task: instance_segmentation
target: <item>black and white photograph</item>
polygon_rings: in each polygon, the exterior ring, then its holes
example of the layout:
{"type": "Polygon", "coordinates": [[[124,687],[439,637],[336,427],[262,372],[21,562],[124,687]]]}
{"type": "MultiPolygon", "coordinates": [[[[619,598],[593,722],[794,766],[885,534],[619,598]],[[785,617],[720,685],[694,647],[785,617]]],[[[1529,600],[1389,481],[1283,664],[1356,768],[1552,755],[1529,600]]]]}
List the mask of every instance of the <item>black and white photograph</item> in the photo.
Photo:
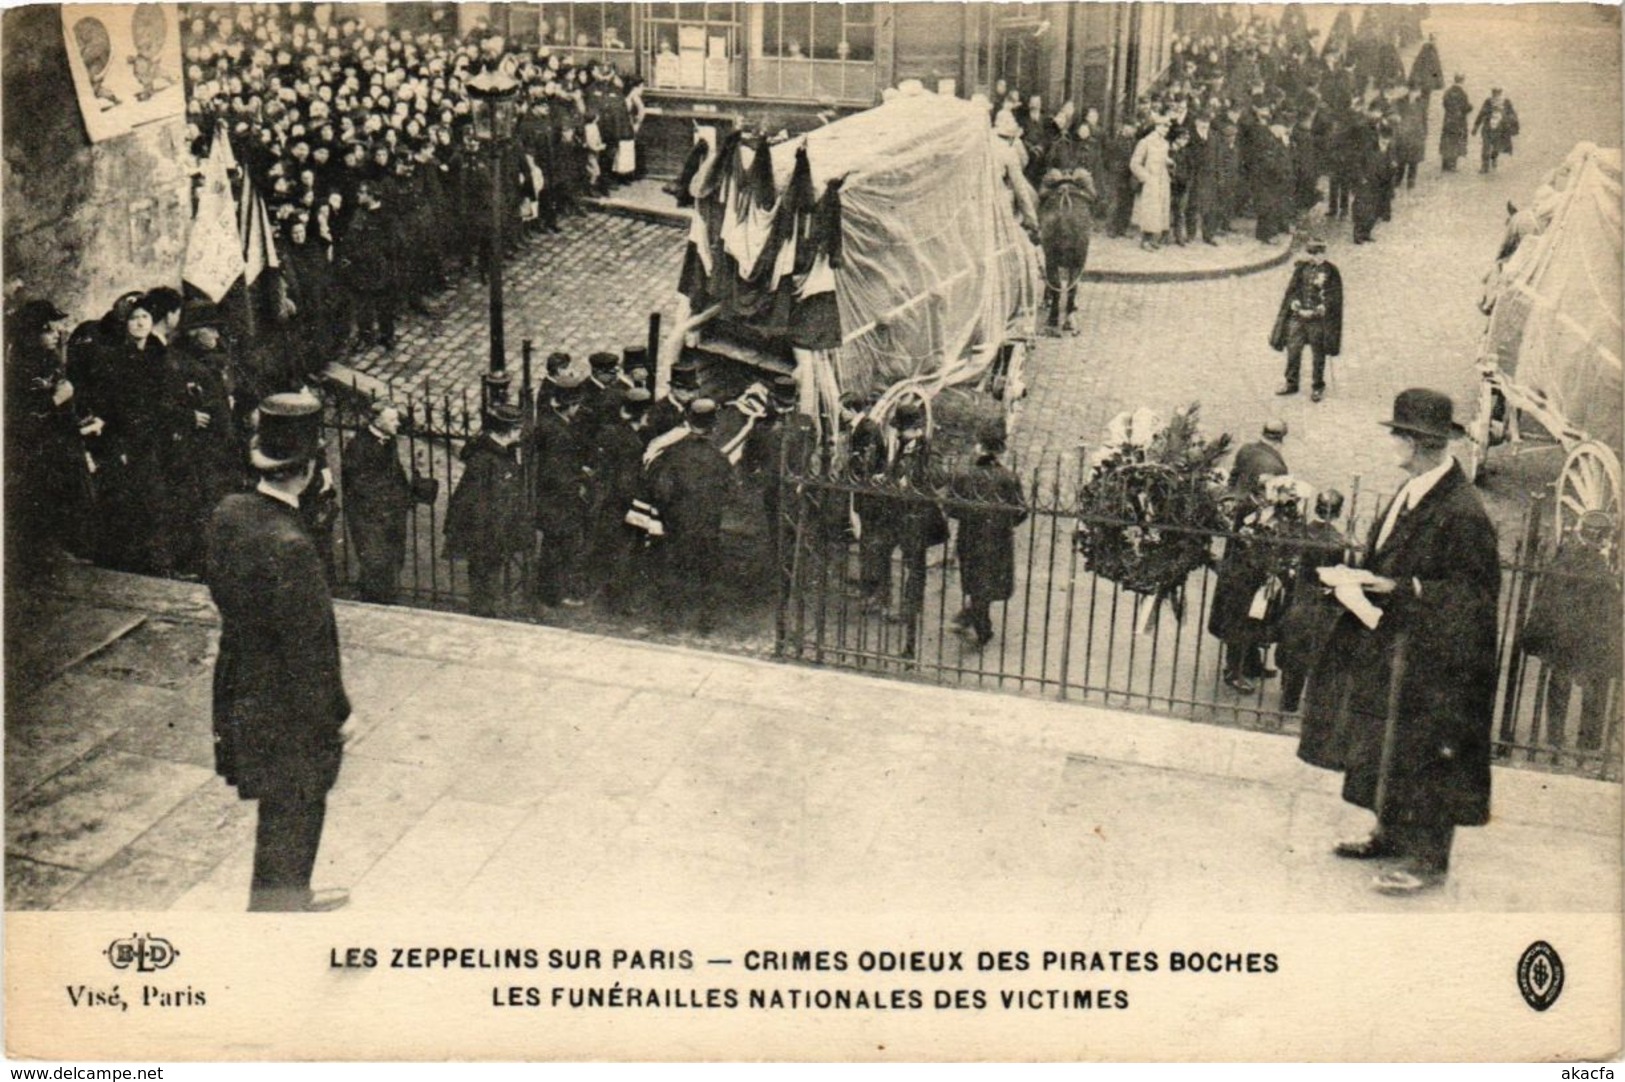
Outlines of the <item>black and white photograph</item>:
{"type": "Polygon", "coordinates": [[[19,4],[0,11],[0,133],[3,137],[5,1053],[11,1060],[1615,1061],[1622,1046],[1622,704],[1625,229],[1620,5],[1580,3],[809,2],[19,4]]]}

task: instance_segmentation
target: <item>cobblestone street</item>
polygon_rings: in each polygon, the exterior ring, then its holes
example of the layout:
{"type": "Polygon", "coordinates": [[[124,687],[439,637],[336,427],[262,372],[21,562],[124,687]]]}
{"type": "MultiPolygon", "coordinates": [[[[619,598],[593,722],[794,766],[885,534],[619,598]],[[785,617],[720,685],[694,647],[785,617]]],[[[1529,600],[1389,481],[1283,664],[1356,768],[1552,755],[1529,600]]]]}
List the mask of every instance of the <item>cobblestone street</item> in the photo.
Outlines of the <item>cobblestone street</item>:
{"type": "MultiPolygon", "coordinates": [[[[1120,411],[1146,406],[1165,411],[1199,399],[1206,429],[1251,441],[1265,417],[1281,415],[1292,428],[1284,453],[1294,473],[1317,484],[1345,486],[1359,474],[1363,491],[1392,491],[1400,477],[1377,434],[1397,389],[1429,384],[1454,395],[1458,418],[1472,414],[1479,382],[1472,364],[1484,320],[1476,308],[1481,282],[1502,236],[1506,201],[1525,203],[1542,177],[1581,139],[1609,146],[1619,144],[1620,93],[1617,31],[1600,22],[1535,22],[1437,6],[1425,29],[1436,33],[1446,72],[1464,72],[1474,106],[1499,84],[1519,109],[1523,129],[1514,154],[1490,177],[1477,173],[1477,140],[1456,175],[1441,174],[1437,152],[1439,97],[1434,98],[1426,160],[1415,190],[1397,194],[1392,222],[1379,224],[1375,244],[1355,248],[1346,220],[1324,227],[1330,258],[1342,271],[1346,298],[1343,354],[1329,365],[1329,395],[1317,405],[1305,394],[1281,400],[1272,394],[1282,381],[1282,357],[1268,349],[1267,338],[1291,266],[1243,277],[1191,283],[1088,284],[1080,289],[1081,338],[1041,340],[1029,374],[1029,402],[1015,446],[1024,464],[1035,467],[1099,437],[1105,422],[1120,411]]],[[[1490,487],[1497,501],[1513,496],[1508,469],[1490,487]]]]}
{"type": "MultiPolygon", "coordinates": [[[[521,340],[532,339],[538,371],[548,352],[562,349],[580,357],[600,349],[615,351],[646,340],[648,314],[661,311],[669,323],[686,237],[668,226],[601,214],[562,218],[562,233],[526,239],[505,266],[505,330],[510,363],[517,379],[521,340]]],[[[397,346],[392,352],[374,348],[354,359],[354,368],[369,376],[401,385],[420,387],[428,379],[432,391],[466,389],[475,394],[489,358],[488,290],[478,275],[470,272],[434,303],[443,314],[436,317],[408,314],[401,320],[397,346]]]]}

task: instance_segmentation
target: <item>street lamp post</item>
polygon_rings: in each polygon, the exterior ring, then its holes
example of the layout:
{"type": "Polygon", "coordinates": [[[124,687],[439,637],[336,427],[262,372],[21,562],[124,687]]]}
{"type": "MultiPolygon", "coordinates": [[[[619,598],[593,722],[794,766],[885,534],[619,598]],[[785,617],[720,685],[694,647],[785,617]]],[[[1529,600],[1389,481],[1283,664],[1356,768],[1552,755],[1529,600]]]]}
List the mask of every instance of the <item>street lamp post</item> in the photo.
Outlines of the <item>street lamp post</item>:
{"type": "Polygon", "coordinates": [[[487,262],[489,290],[490,358],[488,370],[483,378],[483,399],[486,408],[507,400],[510,379],[506,365],[504,325],[503,272],[505,199],[503,189],[506,168],[506,150],[513,137],[515,125],[515,99],[521,84],[501,64],[488,68],[467,82],[466,87],[471,97],[476,138],[487,148],[491,175],[490,246],[487,262]]]}

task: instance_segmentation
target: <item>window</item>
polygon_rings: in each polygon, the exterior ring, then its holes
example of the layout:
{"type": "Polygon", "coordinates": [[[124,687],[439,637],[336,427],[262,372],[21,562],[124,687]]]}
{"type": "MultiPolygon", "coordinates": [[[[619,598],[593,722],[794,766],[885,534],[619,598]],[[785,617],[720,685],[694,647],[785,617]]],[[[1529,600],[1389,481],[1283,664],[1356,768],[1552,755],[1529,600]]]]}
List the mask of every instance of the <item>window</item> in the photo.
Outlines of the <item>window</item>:
{"type": "Polygon", "coordinates": [[[516,4],[514,23],[517,32],[520,10],[536,13],[525,21],[526,39],[579,55],[619,62],[628,69],[632,60],[633,6],[627,3],[574,3],[556,2],[540,4],[516,4]]]}
{"type": "Polygon", "coordinates": [[[870,3],[841,3],[824,2],[816,3],[763,4],[764,27],[762,56],[797,59],[873,61],[874,52],[874,5],[870,3]]]}
{"type": "Polygon", "coordinates": [[[752,96],[872,102],[877,91],[874,67],[875,27],[875,4],[820,2],[753,5],[753,18],[750,30],[750,67],[749,92],[752,96]]]}
{"type": "Polygon", "coordinates": [[[740,18],[742,5],[735,3],[653,3],[648,5],[642,48],[645,56],[644,72],[651,86],[728,94],[740,93],[742,28],[740,18]]]}

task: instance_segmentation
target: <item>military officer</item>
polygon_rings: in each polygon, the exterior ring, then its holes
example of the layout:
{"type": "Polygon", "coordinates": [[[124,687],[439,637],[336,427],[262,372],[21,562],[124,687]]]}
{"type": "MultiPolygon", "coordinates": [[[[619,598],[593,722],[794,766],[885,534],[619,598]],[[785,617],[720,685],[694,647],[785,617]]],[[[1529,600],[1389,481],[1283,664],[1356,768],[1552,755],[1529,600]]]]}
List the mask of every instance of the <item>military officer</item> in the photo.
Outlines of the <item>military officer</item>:
{"type": "Polygon", "coordinates": [[[1343,289],[1339,269],[1325,258],[1326,243],[1318,238],[1309,242],[1307,259],[1298,262],[1283,298],[1270,337],[1270,348],[1286,352],[1285,382],[1277,391],[1277,395],[1291,395],[1299,392],[1302,354],[1306,347],[1312,354],[1311,400],[1319,403],[1325,395],[1325,360],[1340,353],[1343,310],[1343,289]]]}

